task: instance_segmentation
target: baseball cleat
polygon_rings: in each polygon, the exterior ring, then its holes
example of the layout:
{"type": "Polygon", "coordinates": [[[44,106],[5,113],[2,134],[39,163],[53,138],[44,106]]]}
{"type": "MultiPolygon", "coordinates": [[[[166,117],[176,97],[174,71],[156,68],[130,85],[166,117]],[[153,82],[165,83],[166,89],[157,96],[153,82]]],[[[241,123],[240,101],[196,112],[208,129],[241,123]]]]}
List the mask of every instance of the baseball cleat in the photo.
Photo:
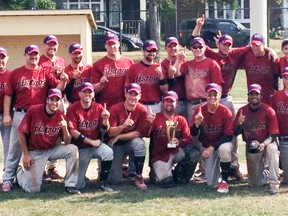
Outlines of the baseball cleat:
{"type": "Polygon", "coordinates": [[[218,183],[218,187],[217,192],[222,193],[228,193],[229,191],[229,186],[227,182],[223,180],[222,181],[218,183]]]}

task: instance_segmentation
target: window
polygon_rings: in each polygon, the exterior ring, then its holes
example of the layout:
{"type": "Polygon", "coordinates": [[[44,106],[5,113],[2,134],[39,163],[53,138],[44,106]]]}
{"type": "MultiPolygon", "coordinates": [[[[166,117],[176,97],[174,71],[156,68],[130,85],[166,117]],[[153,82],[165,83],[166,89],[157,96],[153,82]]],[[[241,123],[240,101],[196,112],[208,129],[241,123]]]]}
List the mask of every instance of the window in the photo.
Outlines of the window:
{"type": "Polygon", "coordinates": [[[104,11],[104,0],[64,0],[63,3],[63,8],[66,9],[89,9],[89,7],[93,11],[95,18],[96,21],[103,22],[104,20],[104,13],[101,14],[101,11],[104,11]]]}

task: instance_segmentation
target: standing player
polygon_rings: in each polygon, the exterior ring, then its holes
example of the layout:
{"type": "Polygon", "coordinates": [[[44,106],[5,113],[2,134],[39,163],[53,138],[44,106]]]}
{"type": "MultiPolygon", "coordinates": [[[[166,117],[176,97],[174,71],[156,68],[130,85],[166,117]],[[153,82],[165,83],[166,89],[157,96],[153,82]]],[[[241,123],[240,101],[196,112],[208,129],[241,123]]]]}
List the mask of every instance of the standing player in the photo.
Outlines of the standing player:
{"type": "Polygon", "coordinates": [[[228,179],[231,162],[231,155],[233,144],[232,145],[233,129],[233,119],[231,111],[225,106],[220,103],[221,93],[222,91],[221,86],[215,83],[211,83],[206,86],[206,94],[207,104],[198,107],[195,111],[192,122],[191,132],[192,136],[199,136],[199,140],[202,145],[202,157],[204,158],[205,176],[207,180],[207,186],[216,187],[219,180],[220,174],[219,164],[220,165],[222,178],[218,185],[217,191],[221,193],[225,193],[229,192],[228,179]]]}
{"type": "Polygon", "coordinates": [[[5,90],[10,79],[11,72],[7,70],[7,65],[9,58],[8,54],[5,48],[0,47],[0,120],[1,120],[0,124],[0,128],[2,140],[4,157],[4,168],[5,166],[6,160],[9,148],[9,140],[10,136],[11,126],[5,126],[3,122],[3,118],[4,106],[3,101],[4,103],[5,90]]]}
{"type": "Polygon", "coordinates": [[[79,90],[81,85],[86,82],[89,82],[91,74],[92,66],[88,64],[84,64],[82,58],[83,60],[83,50],[82,46],[78,43],[72,43],[69,47],[69,53],[71,61],[71,62],[65,69],[65,71],[69,77],[69,79],[68,83],[64,92],[65,92],[67,99],[70,103],[72,103],[79,100],[79,90]]]}
{"type": "Polygon", "coordinates": [[[161,63],[162,70],[164,75],[167,79],[168,87],[169,85],[169,90],[171,90],[176,92],[179,98],[177,108],[177,113],[187,117],[187,104],[185,88],[185,81],[183,76],[178,77],[174,79],[175,74],[185,60],[185,56],[184,51],[180,50],[179,42],[178,42],[177,38],[174,37],[170,37],[166,39],[165,44],[165,50],[167,54],[167,56],[161,63]]]}
{"type": "Polygon", "coordinates": [[[281,44],[281,50],[284,55],[284,56],[279,59],[280,69],[280,70],[282,73],[287,66],[288,68],[288,38],[287,38],[283,40],[281,44]]]}
{"type": "Polygon", "coordinates": [[[242,65],[246,71],[247,83],[247,87],[254,83],[256,83],[262,86],[262,95],[263,97],[262,102],[269,104],[270,102],[270,97],[278,88],[278,80],[280,73],[279,61],[273,62],[273,60],[269,59],[268,52],[264,48],[265,40],[262,35],[255,33],[251,38],[250,44],[251,50],[245,56],[243,60],[242,65]]]}
{"type": "Polygon", "coordinates": [[[187,110],[188,114],[188,122],[191,123],[193,113],[196,107],[200,104],[206,101],[206,96],[205,87],[210,83],[216,83],[222,85],[223,81],[220,67],[217,62],[205,56],[205,52],[206,46],[204,40],[200,37],[195,37],[191,42],[191,49],[195,59],[188,61],[184,62],[181,66],[181,68],[176,75],[176,77],[182,75],[185,79],[185,83],[186,95],[188,102],[187,110]]]}
{"type": "Polygon", "coordinates": [[[111,107],[110,112],[111,113],[110,122],[111,126],[108,134],[110,138],[109,144],[113,147],[114,158],[112,164],[109,176],[109,182],[113,184],[117,184],[121,183],[122,177],[122,159],[128,155],[135,160],[134,161],[136,171],[135,182],[136,187],[142,190],[146,190],[147,187],[143,179],[142,174],[146,153],[145,143],[142,137],[148,133],[149,128],[155,117],[155,114],[151,112],[151,108],[149,106],[149,113],[143,105],[139,103],[141,96],[141,88],[139,84],[135,83],[129,83],[125,88],[125,101],[114,105],[111,107]]]}
{"type": "Polygon", "coordinates": [[[279,140],[280,160],[283,171],[283,183],[288,184],[288,117],[287,113],[288,103],[288,67],[285,67],[283,73],[282,71],[282,76],[284,89],[278,91],[274,93],[271,99],[271,105],[274,110],[275,110],[277,117],[279,125],[279,134],[278,138],[279,140]]]}
{"type": "Polygon", "coordinates": [[[125,76],[127,71],[134,63],[132,59],[122,56],[121,55],[119,50],[120,48],[120,43],[119,39],[117,35],[113,33],[108,33],[106,40],[105,47],[107,51],[107,55],[94,63],[93,68],[91,75],[91,83],[96,84],[95,89],[96,93],[99,93],[99,101],[102,105],[106,103],[108,109],[113,105],[117,103],[121,102],[125,100],[124,92],[122,90],[125,84],[125,76]]]}
{"type": "Polygon", "coordinates": [[[77,187],[79,189],[83,189],[86,184],[85,177],[88,166],[92,158],[97,158],[101,159],[100,187],[100,190],[105,191],[114,191],[109,187],[107,179],[113,158],[113,152],[111,148],[103,142],[101,138],[109,129],[109,119],[110,113],[106,109],[105,104],[102,108],[102,105],[94,102],[93,99],[95,95],[94,91],[94,87],[90,82],[86,82],[81,85],[79,90],[79,94],[80,100],[74,103],[69,106],[67,112],[68,124],[69,130],[73,138],[72,144],[73,143],[78,146],[79,150],[79,171],[77,187]]]}
{"type": "Polygon", "coordinates": [[[65,177],[65,189],[67,193],[74,194],[81,194],[76,188],[76,184],[78,175],[78,151],[76,145],[69,144],[71,141],[71,137],[68,131],[67,124],[62,112],[59,109],[62,98],[62,92],[58,89],[50,89],[47,95],[45,104],[42,104],[31,106],[19,126],[19,140],[23,153],[23,161],[24,171],[22,168],[17,170],[17,178],[18,184],[22,187],[25,192],[31,193],[40,192],[42,183],[43,173],[46,164],[48,160],[62,159],[66,159],[66,165],[67,169],[65,177]],[[64,141],[65,145],[59,144],[59,139],[64,141]]]}
{"type": "Polygon", "coordinates": [[[234,133],[235,137],[241,134],[243,139],[246,143],[246,155],[249,185],[259,187],[267,183],[270,183],[270,194],[275,194],[279,192],[279,187],[280,183],[278,179],[279,177],[279,153],[276,138],[279,133],[277,117],[275,112],[271,107],[264,103],[262,103],[262,89],[260,85],[256,84],[250,84],[248,91],[248,104],[238,110],[235,121],[234,133]],[[259,143],[256,153],[249,152],[249,143],[253,143],[259,143]]]}
{"type": "Polygon", "coordinates": [[[63,58],[56,55],[58,51],[59,45],[59,43],[57,37],[53,35],[49,35],[45,37],[43,41],[44,47],[44,54],[41,55],[39,61],[39,65],[51,73],[57,78],[59,79],[60,75],[67,65],[66,61],[63,58]]]}
{"type": "Polygon", "coordinates": [[[31,105],[42,104],[45,100],[45,96],[49,88],[58,86],[56,87],[61,90],[64,90],[68,77],[66,73],[62,73],[60,77],[60,81],[55,78],[52,74],[46,71],[38,65],[40,54],[38,46],[34,45],[30,45],[25,48],[25,56],[26,64],[23,66],[14,70],[11,75],[10,80],[5,91],[4,104],[4,114],[3,123],[7,126],[12,125],[9,146],[9,150],[6,162],[2,188],[3,191],[7,192],[12,189],[12,183],[15,177],[15,173],[21,157],[22,152],[18,140],[18,127],[27,110],[31,105]],[[15,103],[12,108],[12,97],[16,97],[15,103]],[[10,111],[13,107],[13,123],[11,116],[10,111]]]}
{"type": "Polygon", "coordinates": [[[183,182],[188,183],[194,172],[200,154],[199,149],[192,145],[190,132],[187,121],[184,117],[175,113],[178,99],[178,95],[173,91],[169,91],[163,96],[162,105],[162,112],[157,113],[154,121],[150,129],[150,135],[153,145],[150,146],[151,161],[150,165],[156,176],[156,182],[160,183],[161,186],[165,188],[173,186],[174,182],[180,181],[183,182]],[[179,167],[183,164],[189,164],[190,168],[187,166],[183,168],[182,172],[187,174],[185,180],[180,174],[175,172],[179,171],[179,167]],[[168,127],[166,123],[167,121],[171,121],[175,125],[176,129],[172,129],[171,135],[168,127]],[[172,148],[167,146],[170,141],[177,145],[172,148]],[[172,167],[178,163],[178,168],[174,168],[174,174],[172,177],[172,167]],[[175,133],[175,137],[173,137],[173,133],[175,133]],[[168,139],[169,136],[171,140],[168,139]]]}
{"type": "Polygon", "coordinates": [[[125,84],[134,83],[138,83],[141,87],[142,91],[142,95],[140,101],[143,105],[148,105],[152,108],[153,112],[160,112],[161,107],[160,103],[162,94],[168,92],[168,86],[167,81],[164,76],[162,71],[161,64],[155,63],[155,59],[158,48],[156,42],[152,40],[146,40],[143,45],[143,57],[141,61],[133,65],[127,72],[125,84]]]}

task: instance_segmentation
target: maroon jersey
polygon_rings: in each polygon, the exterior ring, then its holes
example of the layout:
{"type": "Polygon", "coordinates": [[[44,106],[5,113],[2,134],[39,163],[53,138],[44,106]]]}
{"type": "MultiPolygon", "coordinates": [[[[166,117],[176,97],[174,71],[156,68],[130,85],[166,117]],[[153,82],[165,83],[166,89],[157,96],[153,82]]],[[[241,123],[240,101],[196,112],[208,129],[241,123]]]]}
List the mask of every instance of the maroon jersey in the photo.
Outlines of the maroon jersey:
{"type": "Polygon", "coordinates": [[[19,131],[25,134],[27,138],[27,146],[29,150],[39,150],[53,148],[57,143],[58,139],[63,137],[63,132],[59,125],[62,120],[63,114],[59,109],[52,115],[47,114],[45,110],[45,104],[39,104],[30,107],[19,126],[19,131]]]}
{"type": "MultiPolygon", "coordinates": [[[[129,126],[122,131],[122,135],[123,134],[133,131],[138,131],[143,136],[145,136],[148,132],[150,124],[148,124],[147,119],[147,110],[143,104],[137,103],[136,107],[134,108],[136,109],[131,112],[131,118],[134,122],[133,126],[129,126]]],[[[124,106],[124,102],[119,102],[121,103],[116,104],[111,107],[109,111],[110,113],[110,123],[111,127],[116,127],[124,123],[128,116],[128,112],[126,110],[124,106]]]]}
{"type": "MultiPolygon", "coordinates": [[[[67,110],[68,127],[70,130],[75,129],[73,130],[78,130],[80,133],[93,140],[99,139],[101,138],[100,129],[102,123],[102,119],[101,114],[103,112],[103,108],[102,105],[95,102],[94,101],[89,109],[84,109],[81,105],[80,101],[77,101],[69,106],[67,110]]],[[[81,145],[77,147],[92,147],[91,145],[85,144],[84,143],[81,145]]]]}
{"type": "Polygon", "coordinates": [[[235,127],[238,123],[238,118],[240,114],[240,113],[242,109],[242,113],[245,117],[245,120],[242,126],[243,130],[242,135],[243,140],[246,142],[254,140],[256,140],[261,143],[271,135],[275,135],[279,134],[278,123],[275,111],[269,106],[268,105],[263,103],[260,108],[256,111],[252,112],[249,108],[249,104],[246,105],[238,110],[235,121],[235,127]]]}
{"type": "Polygon", "coordinates": [[[206,56],[216,61],[219,65],[221,69],[222,75],[224,82],[222,86],[222,95],[226,95],[231,91],[235,78],[238,67],[244,56],[250,49],[250,47],[246,46],[247,47],[236,48],[232,50],[229,54],[225,56],[220,54],[218,51],[218,53],[214,52],[211,48],[207,47],[205,53],[206,56]]]}
{"type": "Polygon", "coordinates": [[[93,69],[91,75],[91,83],[99,83],[100,79],[105,75],[109,82],[105,82],[102,90],[99,96],[99,102],[103,105],[105,102],[108,108],[117,103],[121,102],[125,100],[124,90],[125,80],[126,73],[130,67],[134,64],[133,60],[129,58],[121,56],[121,58],[117,60],[113,60],[105,56],[93,64],[93,69]]]}
{"type": "MultiPolygon", "coordinates": [[[[79,100],[79,94],[78,94],[80,86],[85,82],[90,82],[90,79],[92,67],[91,65],[85,64],[84,65],[81,69],[80,67],[81,73],[80,77],[75,80],[73,77],[74,69],[70,63],[65,69],[65,73],[69,76],[67,87],[69,86],[69,92],[65,92],[67,96],[68,101],[72,103],[79,100]],[[71,85],[73,86],[70,86],[71,85]]],[[[66,89],[67,91],[67,88],[66,89]]]]}
{"type": "Polygon", "coordinates": [[[141,62],[135,64],[127,71],[125,84],[134,83],[138,83],[141,87],[142,93],[141,97],[140,102],[144,104],[151,104],[160,102],[161,100],[162,93],[159,86],[159,81],[160,79],[158,73],[156,69],[159,65],[157,64],[147,65],[141,61],[141,62]]]}
{"type": "Polygon", "coordinates": [[[10,82],[8,83],[7,88],[5,92],[8,96],[12,96],[15,92],[16,96],[16,99],[14,107],[22,109],[28,109],[31,105],[40,104],[45,102],[46,94],[47,90],[51,88],[55,88],[59,82],[53,75],[46,71],[41,67],[35,70],[30,70],[23,66],[22,67],[15,69],[12,73],[10,78],[10,82]]]}
{"type": "Polygon", "coordinates": [[[175,113],[172,119],[167,119],[163,113],[157,113],[154,121],[151,127],[150,132],[150,136],[153,141],[153,145],[151,154],[152,156],[152,161],[153,163],[158,160],[160,160],[166,162],[170,159],[170,154],[174,154],[178,152],[179,148],[183,148],[188,142],[191,138],[190,134],[190,130],[188,126],[188,124],[185,118],[175,113]],[[167,144],[169,141],[167,137],[166,122],[166,120],[171,120],[175,122],[177,121],[178,123],[176,130],[175,136],[179,141],[179,145],[175,148],[167,148],[167,144]]]}
{"type": "Polygon", "coordinates": [[[10,81],[10,76],[11,72],[9,71],[5,71],[4,73],[0,73],[0,113],[1,115],[4,111],[3,101],[4,102],[5,91],[7,87],[7,85],[10,81]]]}
{"type": "Polygon", "coordinates": [[[281,73],[283,72],[285,67],[288,67],[288,62],[286,58],[287,57],[281,57],[279,60],[280,69],[281,73]]]}
{"type": "Polygon", "coordinates": [[[268,55],[267,52],[264,56],[260,57],[256,57],[252,51],[249,51],[245,56],[242,63],[244,68],[246,72],[247,80],[247,86],[248,86],[255,83],[261,85],[263,97],[262,102],[269,104],[270,97],[278,88],[278,76],[280,76],[280,72],[279,61],[273,62],[274,61],[268,59],[268,55]]]}
{"type": "MultiPolygon", "coordinates": [[[[169,90],[175,91],[177,94],[179,99],[182,100],[186,99],[185,84],[185,78],[182,76],[180,76],[176,78],[175,79],[173,83],[173,84],[168,83],[169,85],[169,90]]],[[[162,69],[163,74],[166,79],[168,76],[168,69],[170,65],[170,61],[168,59],[164,59],[161,63],[162,69]]]]}
{"type": "Polygon", "coordinates": [[[274,93],[271,99],[271,105],[274,110],[275,110],[277,117],[279,125],[279,132],[280,136],[288,136],[288,123],[287,119],[288,115],[288,97],[285,93],[285,90],[281,90],[274,93]]]}
{"type": "Polygon", "coordinates": [[[181,66],[180,70],[181,74],[185,77],[185,83],[186,95],[189,100],[206,98],[206,94],[205,89],[208,84],[213,82],[218,84],[221,85],[223,84],[223,80],[220,67],[217,62],[209,58],[205,58],[205,59],[199,62],[195,61],[195,60],[184,62],[181,66]]]}
{"type": "MultiPolygon", "coordinates": [[[[50,71],[53,67],[58,65],[59,66],[64,70],[66,68],[67,64],[65,60],[64,59],[64,58],[57,56],[56,57],[55,61],[52,61],[43,54],[40,57],[38,65],[40,66],[49,72],[50,72],[50,71]]],[[[57,76],[55,77],[59,78],[59,75],[55,74],[52,75],[57,76]]]]}
{"type": "MultiPolygon", "coordinates": [[[[232,136],[233,134],[233,120],[232,113],[228,108],[221,104],[219,104],[217,109],[216,112],[212,114],[208,112],[207,104],[206,104],[202,106],[202,114],[204,118],[204,119],[200,126],[200,133],[199,140],[202,144],[203,147],[207,147],[212,146],[223,136],[232,136]]],[[[192,126],[195,122],[195,115],[197,115],[199,111],[199,107],[197,107],[194,113],[194,115],[192,119],[192,126]]]]}

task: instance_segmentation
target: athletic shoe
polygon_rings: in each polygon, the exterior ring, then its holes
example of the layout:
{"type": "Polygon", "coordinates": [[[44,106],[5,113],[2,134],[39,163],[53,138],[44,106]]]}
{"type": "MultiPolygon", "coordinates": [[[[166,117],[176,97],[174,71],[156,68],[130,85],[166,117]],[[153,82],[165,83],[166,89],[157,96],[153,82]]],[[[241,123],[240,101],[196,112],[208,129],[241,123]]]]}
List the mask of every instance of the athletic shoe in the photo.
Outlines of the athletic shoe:
{"type": "Polygon", "coordinates": [[[64,177],[60,176],[58,172],[55,168],[51,168],[53,169],[48,169],[47,171],[47,175],[52,179],[64,179],[64,177]]]}
{"type": "Polygon", "coordinates": [[[206,182],[206,180],[205,173],[200,173],[199,175],[195,175],[194,173],[193,178],[193,180],[199,182],[206,182]]]}
{"type": "Polygon", "coordinates": [[[148,189],[148,188],[144,182],[143,177],[140,175],[136,175],[135,177],[135,181],[134,182],[137,188],[141,190],[145,190],[148,189]]]}
{"type": "Polygon", "coordinates": [[[43,176],[43,182],[46,183],[51,183],[52,181],[52,180],[48,174],[44,171],[43,176]]]}
{"type": "Polygon", "coordinates": [[[104,192],[113,192],[113,190],[109,185],[107,181],[102,181],[104,182],[100,182],[100,184],[99,189],[104,192]]]}
{"type": "Polygon", "coordinates": [[[218,187],[217,192],[222,193],[228,193],[229,191],[229,187],[227,182],[223,180],[222,181],[218,183],[218,187]]]}
{"type": "Polygon", "coordinates": [[[274,195],[278,193],[279,193],[279,186],[271,185],[270,188],[269,193],[270,195],[274,195]]]}
{"type": "Polygon", "coordinates": [[[75,187],[65,187],[65,191],[70,194],[74,194],[79,195],[82,193],[75,187]]]}
{"type": "Polygon", "coordinates": [[[4,181],[2,186],[2,190],[3,192],[7,192],[11,191],[13,187],[10,181],[4,181]]]}

